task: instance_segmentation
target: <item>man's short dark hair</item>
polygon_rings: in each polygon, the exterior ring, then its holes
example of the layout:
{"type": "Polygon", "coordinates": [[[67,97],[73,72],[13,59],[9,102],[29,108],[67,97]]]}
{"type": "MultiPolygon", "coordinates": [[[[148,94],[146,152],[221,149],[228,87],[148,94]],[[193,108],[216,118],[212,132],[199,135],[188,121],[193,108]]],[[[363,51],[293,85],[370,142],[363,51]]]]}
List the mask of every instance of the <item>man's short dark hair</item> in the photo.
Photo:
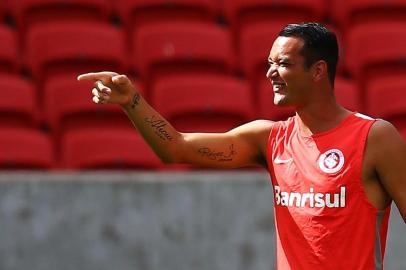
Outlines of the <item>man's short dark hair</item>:
{"type": "Polygon", "coordinates": [[[338,59],[338,45],[335,33],[329,30],[324,26],[318,23],[310,22],[311,23],[289,24],[280,31],[279,36],[288,37],[295,37],[300,38],[304,41],[304,45],[300,54],[305,58],[305,67],[308,68],[317,61],[324,60],[327,64],[329,81],[333,87],[338,59]]]}

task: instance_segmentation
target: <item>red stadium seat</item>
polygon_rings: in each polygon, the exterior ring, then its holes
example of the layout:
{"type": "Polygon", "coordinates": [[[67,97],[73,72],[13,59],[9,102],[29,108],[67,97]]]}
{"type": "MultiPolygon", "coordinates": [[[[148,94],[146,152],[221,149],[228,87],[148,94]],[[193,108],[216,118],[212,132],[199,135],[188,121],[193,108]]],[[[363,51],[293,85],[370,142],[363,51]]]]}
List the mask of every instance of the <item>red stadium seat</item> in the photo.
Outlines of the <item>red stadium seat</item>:
{"type": "Polygon", "coordinates": [[[192,0],[194,1],[186,0],[115,0],[113,3],[119,16],[130,33],[133,29],[142,25],[157,22],[180,20],[185,21],[214,21],[218,10],[218,5],[216,0],[192,0]]]}
{"type": "Polygon", "coordinates": [[[6,11],[5,10],[5,3],[2,2],[4,1],[0,1],[0,21],[3,21],[5,16],[6,11]]]}
{"type": "Polygon", "coordinates": [[[47,121],[56,138],[56,142],[60,136],[71,130],[93,128],[105,129],[112,128],[125,128],[132,129],[134,128],[122,109],[116,105],[100,105],[93,103],[91,91],[93,87],[93,83],[89,82],[78,82],[74,76],[66,75],[64,76],[57,76],[52,78],[47,81],[44,87],[46,114],[47,121]]]}
{"type": "Polygon", "coordinates": [[[37,106],[35,89],[32,84],[16,75],[0,74],[0,87],[1,91],[0,106],[0,127],[34,127],[38,125],[38,106],[37,106]]]}
{"type": "Polygon", "coordinates": [[[258,99],[259,117],[274,121],[285,120],[289,117],[295,115],[294,109],[289,107],[282,107],[274,105],[274,96],[271,82],[268,80],[262,80],[258,89],[258,99]]]}
{"type": "Polygon", "coordinates": [[[0,72],[15,73],[19,72],[19,56],[17,43],[17,39],[16,35],[13,30],[5,26],[0,24],[0,72]]]}
{"type": "Polygon", "coordinates": [[[219,75],[198,75],[181,75],[163,78],[158,81],[153,89],[153,103],[158,111],[178,130],[184,132],[223,132],[231,129],[253,119],[254,113],[253,102],[250,89],[247,83],[227,76],[219,75]]]}
{"type": "Polygon", "coordinates": [[[110,0],[71,0],[67,1],[55,0],[21,0],[17,1],[11,0],[9,4],[20,31],[24,34],[25,30],[39,23],[44,23],[49,24],[54,22],[67,21],[108,21],[111,11],[110,0]]]}
{"type": "Polygon", "coordinates": [[[33,75],[41,82],[43,78],[57,74],[63,74],[70,73],[75,75],[92,70],[114,70],[120,72],[125,71],[127,66],[126,57],[126,49],[123,35],[121,31],[114,27],[106,24],[99,23],[61,22],[33,27],[28,34],[26,45],[26,61],[33,75]]]}
{"type": "Polygon", "coordinates": [[[347,67],[352,75],[361,80],[361,83],[375,76],[380,77],[387,73],[396,73],[403,70],[406,65],[406,22],[376,22],[354,26],[348,34],[347,40],[348,44],[346,52],[347,67]]]}
{"type": "Polygon", "coordinates": [[[392,0],[388,1],[382,0],[348,0],[344,1],[340,0],[334,0],[331,4],[332,8],[330,8],[330,15],[344,30],[355,25],[372,22],[381,21],[405,21],[406,19],[405,15],[406,9],[406,1],[402,0],[392,0]]]}
{"type": "Polygon", "coordinates": [[[362,112],[363,111],[363,107],[361,103],[360,102],[360,92],[358,89],[356,82],[339,77],[336,77],[334,90],[337,102],[347,109],[351,110],[352,111],[362,112]]]}
{"type": "Polygon", "coordinates": [[[325,0],[288,0],[280,1],[258,0],[252,0],[248,1],[244,0],[224,0],[224,12],[228,21],[233,29],[233,33],[236,34],[240,31],[240,29],[252,23],[262,21],[279,22],[283,24],[306,21],[320,21],[324,17],[325,11],[325,0]]]}
{"type": "Polygon", "coordinates": [[[136,131],[132,130],[110,129],[107,128],[99,130],[83,130],[73,131],[66,135],[62,142],[62,167],[68,169],[155,169],[160,167],[161,163],[157,157],[136,131]]]}
{"type": "Polygon", "coordinates": [[[52,145],[50,140],[47,135],[44,134],[37,130],[32,129],[12,128],[0,128],[0,169],[49,169],[54,167],[54,159],[52,145]]]}
{"type": "Polygon", "coordinates": [[[142,77],[148,80],[165,75],[176,73],[183,73],[191,71],[208,72],[217,72],[228,73],[232,70],[233,64],[233,53],[231,43],[231,38],[227,30],[213,24],[190,22],[185,23],[179,22],[147,24],[133,34],[133,43],[134,60],[133,64],[139,71],[142,77]]]}
{"type": "Polygon", "coordinates": [[[381,77],[377,77],[370,81],[368,83],[366,87],[367,101],[367,108],[370,115],[376,117],[380,117],[393,123],[398,129],[406,130],[406,72],[402,75],[397,75],[381,77]]]}

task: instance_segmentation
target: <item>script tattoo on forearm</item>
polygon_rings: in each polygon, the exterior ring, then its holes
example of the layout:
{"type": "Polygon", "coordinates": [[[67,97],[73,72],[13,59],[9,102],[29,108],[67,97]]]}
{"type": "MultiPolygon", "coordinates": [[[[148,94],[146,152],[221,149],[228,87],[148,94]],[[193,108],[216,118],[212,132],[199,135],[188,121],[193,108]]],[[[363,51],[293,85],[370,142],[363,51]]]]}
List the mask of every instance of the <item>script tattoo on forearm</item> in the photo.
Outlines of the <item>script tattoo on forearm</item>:
{"type": "Polygon", "coordinates": [[[219,151],[218,152],[211,149],[207,147],[200,148],[198,149],[198,153],[203,157],[205,157],[211,160],[222,162],[228,161],[232,161],[233,160],[233,156],[237,154],[237,153],[234,148],[234,146],[232,143],[229,147],[229,149],[227,152],[219,151]]]}
{"type": "Polygon", "coordinates": [[[132,110],[133,109],[139,104],[140,99],[140,95],[139,93],[135,93],[132,99],[131,106],[132,110]]]}
{"type": "Polygon", "coordinates": [[[151,116],[153,117],[147,117],[144,119],[146,123],[150,125],[154,130],[155,128],[155,134],[163,140],[167,140],[171,141],[173,139],[172,137],[165,128],[167,125],[167,124],[164,120],[160,119],[156,119],[155,116],[151,116]]]}

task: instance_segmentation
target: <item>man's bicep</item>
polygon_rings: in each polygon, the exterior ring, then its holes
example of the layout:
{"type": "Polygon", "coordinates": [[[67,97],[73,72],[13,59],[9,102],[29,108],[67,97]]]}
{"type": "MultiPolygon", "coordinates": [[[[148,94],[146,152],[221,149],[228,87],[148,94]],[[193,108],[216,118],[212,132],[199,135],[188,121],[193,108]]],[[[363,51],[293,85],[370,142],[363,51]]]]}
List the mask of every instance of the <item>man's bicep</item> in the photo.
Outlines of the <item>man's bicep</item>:
{"type": "Polygon", "coordinates": [[[406,144],[404,140],[394,127],[390,124],[381,120],[380,123],[377,123],[376,134],[380,142],[376,144],[379,150],[376,155],[378,155],[376,168],[381,182],[387,192],[394,201],[398,208],[406,224],[406,144]]]}
{"type": "Polygon", "coordinates": [[[259,121],[255,121],[246,124],[224,133],[182,133],[183,138],[180,149],[179,162],[197,165],[205,167],[220,168],[235,168],[253,165],[261,165],[262,148],[266,146],[266,140],[269,133],[268,131],[270,122],[259,121]]]}

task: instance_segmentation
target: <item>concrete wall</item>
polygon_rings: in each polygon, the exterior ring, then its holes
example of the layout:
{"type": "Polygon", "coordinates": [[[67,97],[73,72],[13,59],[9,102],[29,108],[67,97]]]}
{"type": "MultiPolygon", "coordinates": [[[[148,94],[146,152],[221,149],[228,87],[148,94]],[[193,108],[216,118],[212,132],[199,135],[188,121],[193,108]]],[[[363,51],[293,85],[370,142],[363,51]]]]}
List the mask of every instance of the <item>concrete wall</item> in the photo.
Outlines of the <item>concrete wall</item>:
{"type": "MultiPolygon", "coordinates": [[[[239,172],[223,173],[218,172],[206,173],[195,172],[186,174],[172,173],[136,173],[132,174],[118,173],[50,174],[0,174],[0,270],[62,270],[69,269],[84,270],[125,269],[138,270],[269,270],[273,269],[275,248],[272,206],[272,191],[266,173],[239,172]]],[[[386,259],[386,270],[406,270],[406,227],[395,209],[392,216],[386,259]]]]}

